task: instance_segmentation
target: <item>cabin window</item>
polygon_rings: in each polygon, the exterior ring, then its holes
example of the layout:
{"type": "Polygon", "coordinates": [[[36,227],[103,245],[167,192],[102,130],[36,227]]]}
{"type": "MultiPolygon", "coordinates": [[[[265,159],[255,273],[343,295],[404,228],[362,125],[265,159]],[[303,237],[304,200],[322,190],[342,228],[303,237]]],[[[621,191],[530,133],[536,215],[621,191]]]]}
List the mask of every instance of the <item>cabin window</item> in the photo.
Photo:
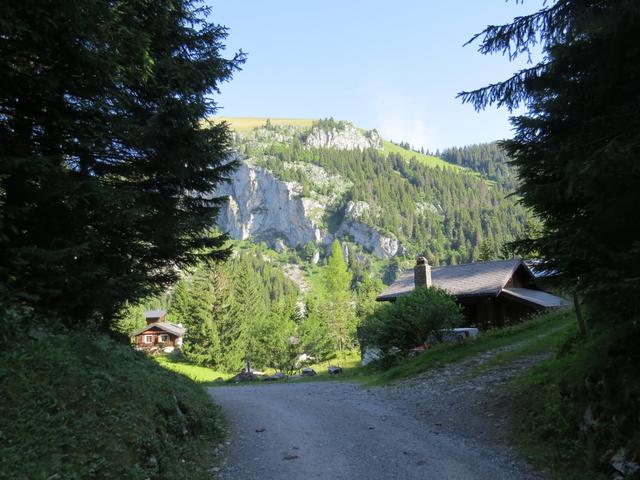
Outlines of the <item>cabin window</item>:
{"type": "Polygon", "coordinates": [[[169,339],[168,335],[167,335],[164,334],[159,336],[159,341],[162,343],[164,343],[168,341],[169,339]]]}
{"type": "Polygon", "coordinates": [[[144,343],[153,343],[153,336],[151,335],[145,335],[144,338],[144,343]]]}

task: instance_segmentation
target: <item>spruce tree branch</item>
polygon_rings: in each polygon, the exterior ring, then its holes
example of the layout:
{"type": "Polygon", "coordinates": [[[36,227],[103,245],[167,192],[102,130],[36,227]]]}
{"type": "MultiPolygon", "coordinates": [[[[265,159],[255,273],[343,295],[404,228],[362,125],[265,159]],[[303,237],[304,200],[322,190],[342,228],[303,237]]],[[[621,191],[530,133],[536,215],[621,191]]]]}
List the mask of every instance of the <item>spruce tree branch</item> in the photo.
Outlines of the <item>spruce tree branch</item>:
{"type": "Polygon", "coordinates": [[[508,79],[504,81],[486,86],[472,91],[464,91],[457,94],[456,98],[461,98],[463,103],[471,103],[477,112],[489,106],[495,104],[499,107],[506,106],[510,112],[519,107],[529,96],[528,92],[525,88],[526,83],[541,76],[546,70],[548,63],[542,62],[533,67],[521,70],[508,79]]]}
{"type": "Polygon", "coordinates": [[[474,43],[478,39],[483,38],[477,50],[483,54],[500,52],[507,55],[511,61],[524,52],[530,54],[530,48],[540,42],[546,46],[563,38],[568,28],[571,16],[568,15],[571,3],[567,0],[559,0],[552,6],[544,8],[533,14],[515,18],[512,23],[501,25],[489,25],[486,29],[472,37],[464,46],[474,43]]]}

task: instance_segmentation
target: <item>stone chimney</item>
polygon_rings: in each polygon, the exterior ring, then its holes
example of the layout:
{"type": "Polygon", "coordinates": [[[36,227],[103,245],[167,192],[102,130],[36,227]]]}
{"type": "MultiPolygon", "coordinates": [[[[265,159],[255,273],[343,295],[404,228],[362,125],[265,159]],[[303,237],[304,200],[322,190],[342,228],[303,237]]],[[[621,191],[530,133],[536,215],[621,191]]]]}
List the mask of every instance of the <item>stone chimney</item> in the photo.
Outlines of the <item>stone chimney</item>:
{"type": "Polygon", "coordinates": [[[431,268],[428,263],[425,257],[422,256],[417,258],[416,266],[414,268],[414,284],[416,289],[420,287],[425,286],[428,288],[432,286],[431,272],[431,268]]]}

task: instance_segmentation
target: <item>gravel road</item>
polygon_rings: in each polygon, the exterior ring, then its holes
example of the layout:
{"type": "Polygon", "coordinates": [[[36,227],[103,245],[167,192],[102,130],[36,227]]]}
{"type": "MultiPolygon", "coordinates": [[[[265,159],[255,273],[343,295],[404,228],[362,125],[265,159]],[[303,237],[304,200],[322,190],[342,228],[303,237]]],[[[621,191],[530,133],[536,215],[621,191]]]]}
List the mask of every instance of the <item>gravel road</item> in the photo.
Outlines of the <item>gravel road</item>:
{"type": "Polygon", "coordinates": [[[210,395],[222,408],[231,426],[230,442],[220,453],[225,456],[218,473],[222,479],[245,480],[352,479],[507,480],[538,480],[538,476],[504,444],[501,397],[495,387],[535,360],[490,370],[460,382],[461,373],[486,360],[487,356],[442,369],[387,387],[368,388],[343,382],[281,383],[209,388],[210,395]]]}

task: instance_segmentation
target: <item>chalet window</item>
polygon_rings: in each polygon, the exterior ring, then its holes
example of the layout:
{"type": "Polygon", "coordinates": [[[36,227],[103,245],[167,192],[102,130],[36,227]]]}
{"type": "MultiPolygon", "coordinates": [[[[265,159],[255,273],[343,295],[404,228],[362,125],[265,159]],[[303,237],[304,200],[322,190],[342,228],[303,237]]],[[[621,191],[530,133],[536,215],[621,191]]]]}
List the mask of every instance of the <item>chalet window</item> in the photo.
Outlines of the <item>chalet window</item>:
{"type": "Polygon", "coordinates": [[[159,336],[159,341],[162,343],[167,342],[169,339],[168,335],[167,335],[164,334],[159,336]]]}
{"type": "Polygon", "coordinates": [[[153,336],[151,335],[145,335],[144,338],[144,343],[153,343],[153,336]]]}

